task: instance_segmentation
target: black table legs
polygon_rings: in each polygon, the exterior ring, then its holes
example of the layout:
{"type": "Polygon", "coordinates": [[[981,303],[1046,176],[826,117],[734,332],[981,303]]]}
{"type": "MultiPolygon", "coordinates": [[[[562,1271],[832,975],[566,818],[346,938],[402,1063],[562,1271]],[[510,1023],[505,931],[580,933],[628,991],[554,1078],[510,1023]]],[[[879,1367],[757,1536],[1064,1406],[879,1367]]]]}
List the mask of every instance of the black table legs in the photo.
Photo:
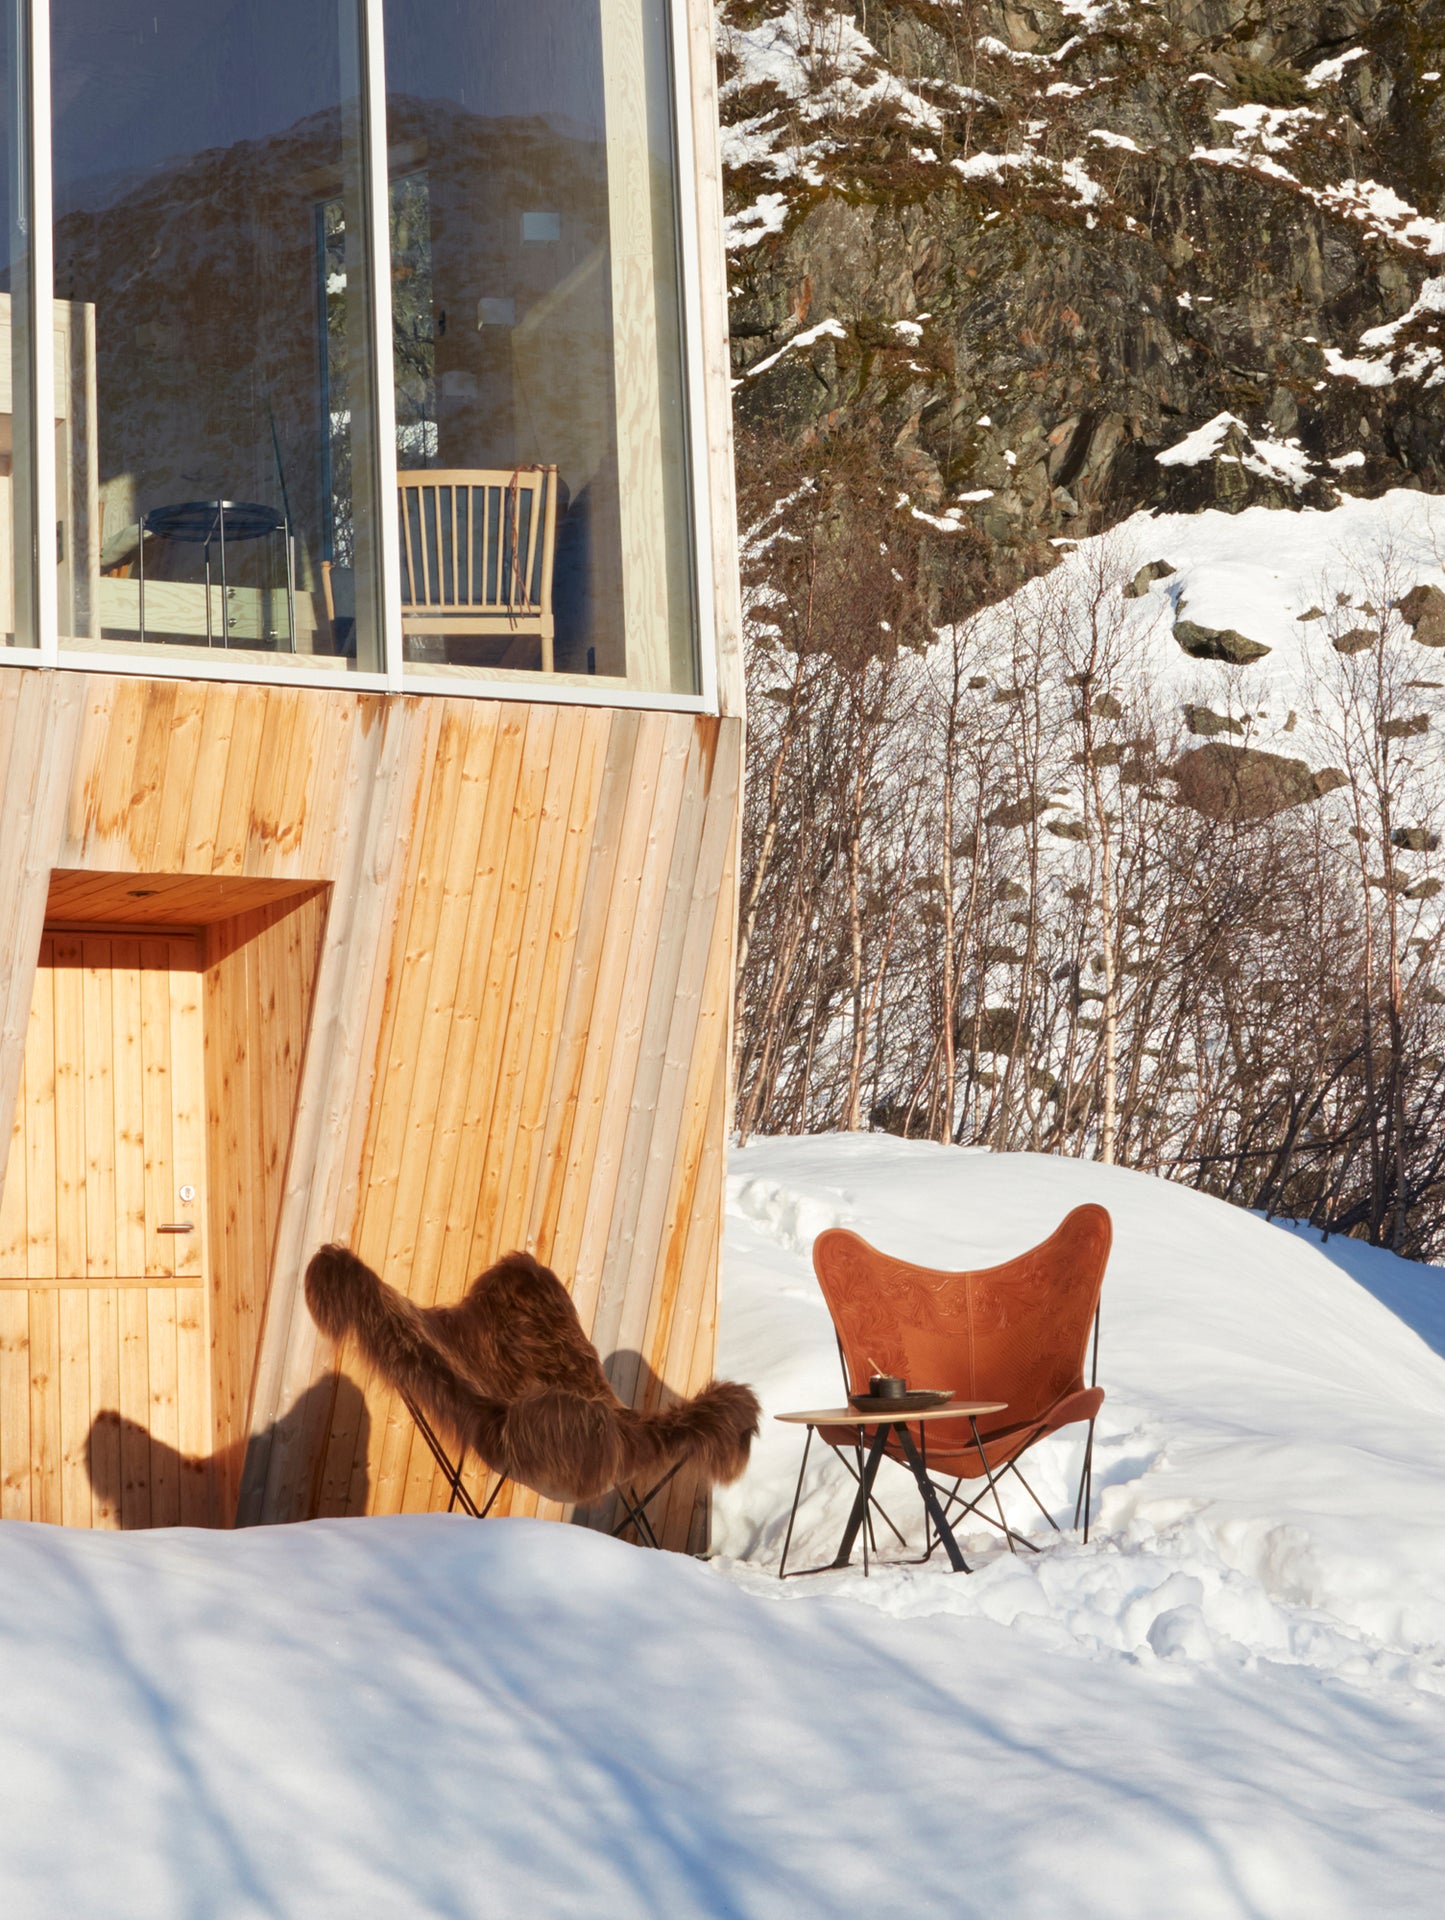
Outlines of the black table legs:
{"type": "MultiPolygon", "coordinates": [[[[874,1434],[864,1461],[858,1489],[837,1555],[832,1565],[836,1568],[846,1567],[850,1562],[853,1549],[866,1514],[873,1484],[886,1447],[888,1436],[894,1429],[890,1426],[880,1426],[874,1434]]],[[[867,1543],[864,1537],[865,1573],[867,1569],[867,1543]]]]}
{"type": "Polygon", "coordinates": [[[955,1538],[931,1480],[906,1425],[895,1427],[907,1460],[919,1488],[924,1504],[955,1573],[970,1571],[955,1538]]]}
{"type": "MultiPolygon", "coordinates": [[[[863,1535],[864,1570],[866,1576],[870,1567],[865,1523],[877,1474],[891,1435],[897,1435],[907,1464],[917,1484],[927,1514],[955,1572],[970,1572],[936,1491],[905,1421],[880,1424],[873,1434],[862,1467],[857,1490],[835,1559],[826,1565],[796,1570],[793,1577],[847,1568],[861,1531],[863,1535]]],[[[813,1430],[809,1427],[779,1570],[779,1578],[787,1578],[787,1561],[813,1430]]]]}

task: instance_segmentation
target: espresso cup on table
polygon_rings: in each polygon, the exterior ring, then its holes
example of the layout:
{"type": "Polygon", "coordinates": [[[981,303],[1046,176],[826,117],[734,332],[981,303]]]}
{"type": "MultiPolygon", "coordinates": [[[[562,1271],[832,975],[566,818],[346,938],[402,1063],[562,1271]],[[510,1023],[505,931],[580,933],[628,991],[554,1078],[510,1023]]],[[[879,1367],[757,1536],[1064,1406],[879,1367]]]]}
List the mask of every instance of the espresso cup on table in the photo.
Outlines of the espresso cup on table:
{"type": "Polygon", "coordinates": [[[906,1379],[900,1376],[873,1374],[869,1381],[869,1391],[874,1398],[884,1400],[894,1400],[903,1398],[907,1389],[906,1379]]]}

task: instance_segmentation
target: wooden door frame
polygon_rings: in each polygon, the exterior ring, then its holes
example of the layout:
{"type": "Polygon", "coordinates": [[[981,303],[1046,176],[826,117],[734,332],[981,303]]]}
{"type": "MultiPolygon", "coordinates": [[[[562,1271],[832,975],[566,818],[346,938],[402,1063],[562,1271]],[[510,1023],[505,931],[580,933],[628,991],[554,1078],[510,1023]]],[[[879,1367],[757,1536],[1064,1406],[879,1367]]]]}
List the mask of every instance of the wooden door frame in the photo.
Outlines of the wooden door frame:
{"type": "Polygon", "coordinates": [[[52,872],[44,921],[30,959],[31,1000],[45,940],[58,938],[193,939],[201,988],[205,1150],[204,1283],[209,1373],[209,1415],[203,1455],[213,1489],[207,1516],[210,1525],[234,1525],[254,1396],[257,1356],[273,1270],[277,1224],[288,1168],[317,971],[331,891],[326,882],[209,875],[108,872],[68,869],[52,872]]]}

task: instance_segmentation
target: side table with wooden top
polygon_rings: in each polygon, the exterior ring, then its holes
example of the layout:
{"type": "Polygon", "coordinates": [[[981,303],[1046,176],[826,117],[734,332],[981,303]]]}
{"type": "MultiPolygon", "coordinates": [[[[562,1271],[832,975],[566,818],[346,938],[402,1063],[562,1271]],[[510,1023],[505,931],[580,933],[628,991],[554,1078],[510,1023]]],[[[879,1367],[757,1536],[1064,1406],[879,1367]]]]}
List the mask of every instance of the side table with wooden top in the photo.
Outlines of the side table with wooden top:
{"type": "Polygon", "coordinates": [[[779,1579],[788,1577],[786,1567],[811,1441],[816,1430],[832,1427],[853,1427],[860,1435],[871,1431],[872,1437],[858,1476],[858,1488],[835,1560],[822,1566],[795,1570],[794,1577],[848,1567],[861,1529],[863,1535],[864,1575],[869,1573],[867,1516],[877,1474],[891,1437],[895,1437],[918,1488],[927,1514],[955,1572],[970,1571],[959,1547],[910,1427],[938,1419],[967,1420],[989,1487],[999,1499],[977,1424],[979,1416],[1005,1411],[1007,1403],[952,1400],[922,1408],[892,1410],[844,1408],[780,1413],[774,1416],[779,1422],[806,1425],[807,1435],[779,1570],[779,1579]]]}

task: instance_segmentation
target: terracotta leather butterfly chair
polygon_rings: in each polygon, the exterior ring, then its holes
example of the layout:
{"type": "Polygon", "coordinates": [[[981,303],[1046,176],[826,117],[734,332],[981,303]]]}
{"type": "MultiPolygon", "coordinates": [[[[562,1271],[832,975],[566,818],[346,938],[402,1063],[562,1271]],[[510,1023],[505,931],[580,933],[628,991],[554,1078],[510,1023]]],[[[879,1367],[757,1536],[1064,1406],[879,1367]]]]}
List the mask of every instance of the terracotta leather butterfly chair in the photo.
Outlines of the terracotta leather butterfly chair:
{"type": "MultiPolygon", "coordinates": [[[[920,1267],[878,1251],[854,1233],[838,1228],[821,1233],[814,1243],[814,1268],[833,1320],[849,1393],[866,1392],[870,1375],[880,1368],[920,1387],[951,1389],[960,1399],[1006,1401],[1006,1411],[978,1419],[978,1432],[988,1463],[979,1457],[968,1422],[939,1420],[909,1430],[931,1469],[953,1481],[960,1519],[972,1512],[1003,1529],[1012,1550],[1015,1537],[1000,1513],[997,1524],[979,1505],[984,1489],[968,1500],[959,1488],[984,1479],[998,1501],[993,1479],[1012,1471],[1057,1532],[1057,1525],[1016,1464],[1030,1445],[1068,1425],[1086,1421],[1089,1429],[1074,1516],[1088,1534],[1094,1420],[1105,1396],[1097,1381],[1099,1299],[1112,1237],[1111,1217],[1103,1207],[1090,1204],[1074,1209],[1046,1241],[1000,1266],[978,1271],[944,1272],[920,1267]]],[[[856,1446],[856,1428],[819,1429],[836,1451],[856,1446]]],[[[889,1455],[902,1458],[896,1441],[889,1441],[889,1455]]]]}

